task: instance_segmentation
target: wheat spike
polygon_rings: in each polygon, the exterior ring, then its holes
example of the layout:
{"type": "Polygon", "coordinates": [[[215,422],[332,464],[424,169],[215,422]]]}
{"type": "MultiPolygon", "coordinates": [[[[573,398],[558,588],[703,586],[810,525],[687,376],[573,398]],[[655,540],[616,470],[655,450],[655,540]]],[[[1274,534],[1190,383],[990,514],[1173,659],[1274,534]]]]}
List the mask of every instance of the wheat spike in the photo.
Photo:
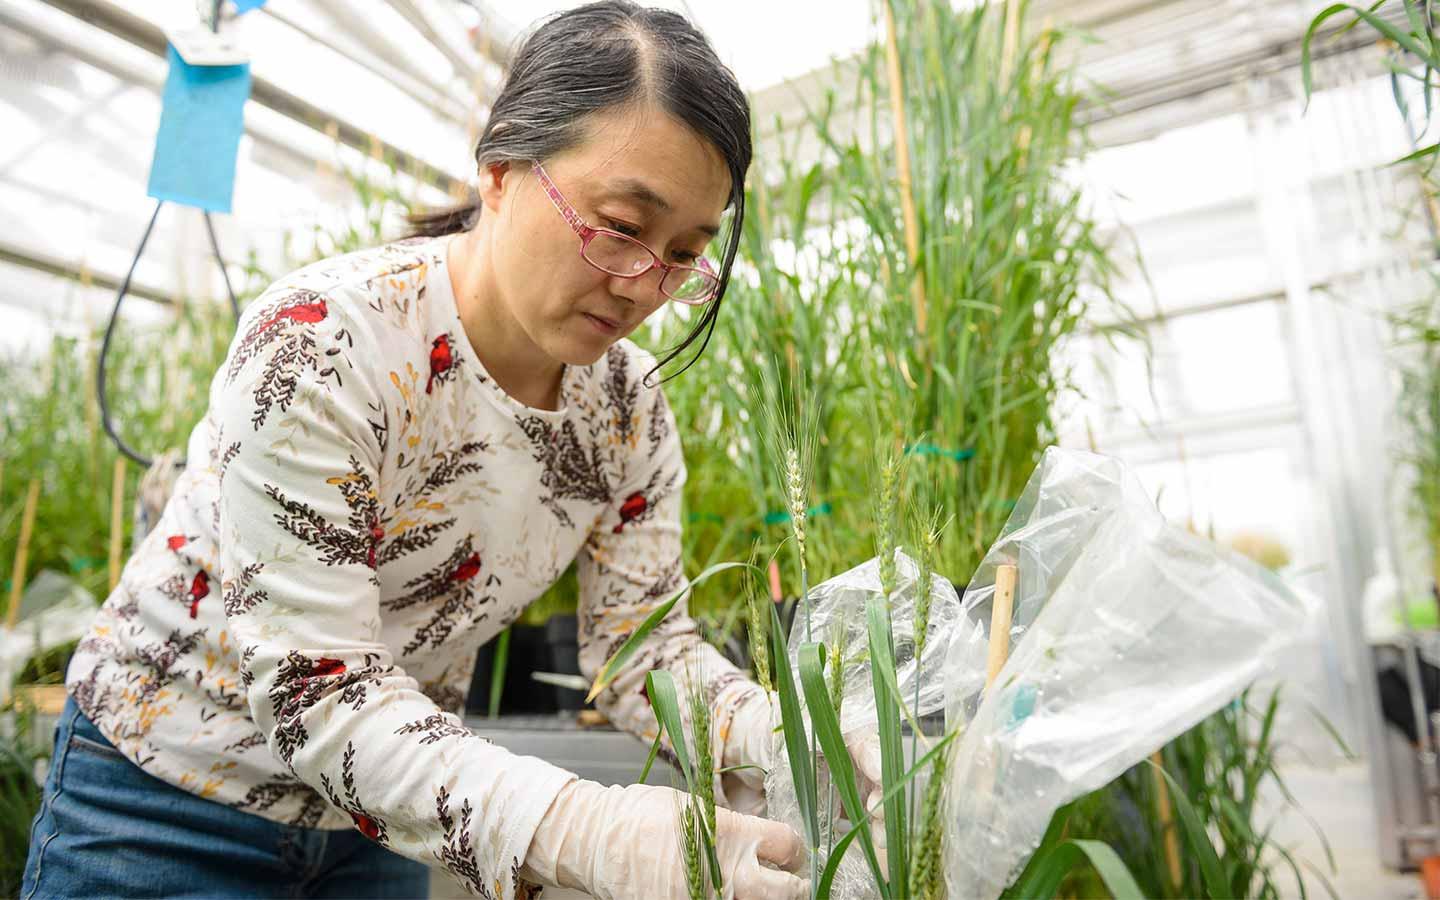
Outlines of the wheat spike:
{"type": "Polygon", "coordinates": [[[932,584],[936,554],[942,527],[937,521],[938,509],[931,517],[930,523],[919,541],[920,546],[915,614],[915,627],[916,659],[922,658],[926,641],[930,607],[933,599],[932,584]]]}
{"type": "Polygon", "coordinates": [[[941,750],[933,763],[924,801],[919,845],[916,849],[913,882],[917,896],[930,900],[937,900],[944,897],[944,885],[940,862],[943,837],[941,815],[942,788],[945,776],[948,753],[941,750]]]}
{"type": "Polygon", "coordinates": [[[696,802],[685,802],[680,811],[681,827],[686,879],[691,900],[704,900],[706,893],[706,879],[702,861],[699,813],[696,802]]]}
{"type": "Polygon", "coordinates": [[[751,658],[757,682],[768,693],[774,690],[771,678],[768,636],[769,618],[762,606],[761,592],[756,589],[752,582],[748,591],[747,602],[747,629],[749,638],[751,658]]]}
{"type": "Polygon", "coordinates": [[[805,546],[806,495],[803,470],[798,449],[791,445],[786,452],[786,485],[792,529],[797,545],[802,572],[806,571],[807,565],[805,546]]]}
{"type": "Polygon", "coordinates": [[[897,546],[896,527],[900,466],[898,457],[892,452],[886,458],[880,472],[880,481],[876,507],[877,529],[877,548],[879,560],[879,572],[882,590],[887,599],[891,597],[897,586],[896,581],[895,551],[897,546]]]}

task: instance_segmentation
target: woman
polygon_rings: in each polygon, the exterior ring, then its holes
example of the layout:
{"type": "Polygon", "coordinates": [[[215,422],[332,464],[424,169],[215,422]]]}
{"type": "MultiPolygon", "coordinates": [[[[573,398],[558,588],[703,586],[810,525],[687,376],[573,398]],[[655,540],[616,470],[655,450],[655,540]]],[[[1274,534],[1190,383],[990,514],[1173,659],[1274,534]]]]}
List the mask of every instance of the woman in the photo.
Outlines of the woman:
{"type": "MultiPolygon", "coordinates": [[[[581,667],[591,675],[652,607],[684,585],[678,512],[684,469],[674,421],[652,376],[658,364],[624,338],[669,301],[691,304],[695,329],[662,363],[709,338],[735,257],[751,150],[747,99],[705,39],[682,16],[609,0],[553,17],[524,42],[477,146],[478,199],[464,208],[422,218],[419,237],[321,262],[281,279],[248,307],[188,447],[189,468],[76,652],[42,808],[35,821],[22,896],[425,896],[428,864],[443,866],[472,894],[508,899],[540,883],[577,888],[597,896],[684,897],[674,790],[650,786],[602,787],[537,759],[513,755],[471,734],[458,719],[478,646],[510,623],[575,560],[579,571],[581,667]],[[716,263],[704,256],[728,206],[734,215],[716,263]]],[[[701,640],[680,606],[597,702],[615,723],[642,736],[655,734],[642,683],[652,667],[700,678],[714,716],[715,754],[726,765],[767,766],[773,721],[768,698],[701,640]]],[[[803,896],[802,845],[789,827],[724,810],[716,827],[727,892],[743,898],[803,896]]],[[[757,811],[758,776],[749,768],[720,780],[720,799],[757,811]]]]}

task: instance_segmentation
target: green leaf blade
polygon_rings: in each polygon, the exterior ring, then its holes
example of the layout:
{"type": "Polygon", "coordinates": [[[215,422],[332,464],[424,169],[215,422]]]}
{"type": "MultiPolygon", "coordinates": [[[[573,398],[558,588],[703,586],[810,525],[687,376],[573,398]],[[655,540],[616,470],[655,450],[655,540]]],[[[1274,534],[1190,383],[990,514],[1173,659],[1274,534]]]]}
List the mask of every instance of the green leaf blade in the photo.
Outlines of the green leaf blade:
{"type": "Polygon", "coordinates": [[[587,703],[592,702],[610,683],[648,637],[679,601],[697,586],[714,575],[729,569],[744,568],[760,572],[757,568],[747,563],[737,562],[726,562],[710,566],[650,613],[606,662],[597,675],[586,698],[587,703]]]}
{"type": "MultiPolygon", "coordinates": [[[[868,819],[857,785],[853,763],[845,744],[824,677],[824,666],[821,645],[814,643],[804,643],[799,650],[800,676],[807,704],[810,710],[816,738],[830,767],[833,783],[849,818],[860,833],[861,844],[882,896],[892,897],[890,887],[880,866],[873,842],[869,834],[868,819]]],[[[832,851],[832,860],[838,854],[832,851]]]]}
{"type": "Polygon", "coordinates": [[[816,783],[812,754],[807,744],[806,731],[783,628],[773,604],[771,608],[772,626],[770,630],[777,692],[780,705],[784,742],[803,823],[812,852],[819,847],[820,837],[816,783]]]}
{"type": "Polygon", "coordinates": [[[890,788],[900,782],[905,770],[901,732],[901,719],[894,678],[893,640],[889,611],[883,597],[873,595],[867,603],[867,611],[872,680],[877,713],[882,763],[882,788],[889,799],[884,802],[884,810],[890,875],[896,896],[908,896],[909,837],[905,797],[900,793],[890,797],[890,788]]]}
{"type": "Polygon", "coordinates": [[[1183,832],[1191,852],[1198,860],[1206,890],[1212,897],[1228,896],[1229,890],[1223,867],[1206,830],[1201,823],[1194,807],[1178,783],[1163,767],[1155,766],[1170,786],[1171,799],[1181,823],[1183,832]]]}

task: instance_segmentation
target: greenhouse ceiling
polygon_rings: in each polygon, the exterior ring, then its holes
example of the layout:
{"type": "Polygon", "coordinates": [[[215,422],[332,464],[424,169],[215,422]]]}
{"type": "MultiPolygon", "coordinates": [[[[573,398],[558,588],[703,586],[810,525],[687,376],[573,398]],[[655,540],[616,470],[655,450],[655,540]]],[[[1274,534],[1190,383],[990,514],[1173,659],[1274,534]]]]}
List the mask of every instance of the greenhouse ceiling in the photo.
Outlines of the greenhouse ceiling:
{"type": "MultiPolygon", "coordinates": [[[[223,253],[232,260],[251,257],[263,268],[284,264],[286,241],[326,216],[339,216],[355,191],[347,179],[379,156],[416,175],[405,192],[422,202],[440,202],[462,188],[471,170],[472,143],[517,39],[535,20],[575,2],[491,0],[270,0],[260,10],[224,22],[250,53],[254,88],[246,108],[233,213],[214,217],[223,253]]],[[[0,159],[0,267],[7,274],[0,291],[0,346],[11,346],[104,317],[154,207],[145,192],[165,74],[165,29],[197,23],[211,7],[211,0],[151,0],[139,5],[106,0],[0,0],[0,128],[6,136],[0,159]]],[[[1094,38],[1079,45],[1082,76],[1102,89],[1088,111],[1099,144],[1127,143],[1205,117],[1215,105],[1234,105],[1233,89],[1242,80],[1295,64],[1304,23],[1323,3],[1106,0],[1039,0],[1030,4],[1034,24],[1065,24],[1094,38]]],[[[879,35],[873,0],[778,4],[759,0],[671,0],[663,4],[695,18],[753,97],[763,146],[792,123],[831,86],[846,83],[846,61],[879,35]]],[[[135,273],[135,316],[160,316],[160,304],[184,297],[216,298],[224,294],[194,210],[166,209],[135,273]]]]}

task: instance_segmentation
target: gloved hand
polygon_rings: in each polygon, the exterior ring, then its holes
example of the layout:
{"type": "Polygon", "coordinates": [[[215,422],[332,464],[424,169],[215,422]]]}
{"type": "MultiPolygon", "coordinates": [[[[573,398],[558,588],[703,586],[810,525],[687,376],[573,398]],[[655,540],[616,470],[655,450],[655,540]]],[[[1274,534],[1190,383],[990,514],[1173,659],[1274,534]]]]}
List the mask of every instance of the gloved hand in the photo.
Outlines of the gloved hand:
{"type": "MultiPolygon", "coordinates": [[[[722,767],[755,766],[725,773],[722,777],[722,788],[731,809],[751,815],[763,815],[765,811],[764,777],[771,765],[774,734],[780,723],[779,700],[763,691],[755,691],[738,705],[731,719],[722,757],[722,767]]],[[[846,745],[855,768],[860,796],[870,815],[872,839],[883,860],[886,839],[880,802],[883,797],[880,743],[877,731],[846,736],[846,745]]]]}
{"type": "MultiPolygon", "coordinates": [[[[564,786],[538,825],[519,875],[527,880],[584,891],[601,900],[686,900],[688,895],[678,815],[687,796],[676,790],[644,784],[606,787],[592,781],[576,780],[564,786]]],[[[716,849],[724,879],[724,900],[801,900],[809,895],[809,882],[791,873],[800,870],[806,858],[804,844],[796,832],[784,824],[747,816],[721,808],[716,811],[716,849]]]]}

